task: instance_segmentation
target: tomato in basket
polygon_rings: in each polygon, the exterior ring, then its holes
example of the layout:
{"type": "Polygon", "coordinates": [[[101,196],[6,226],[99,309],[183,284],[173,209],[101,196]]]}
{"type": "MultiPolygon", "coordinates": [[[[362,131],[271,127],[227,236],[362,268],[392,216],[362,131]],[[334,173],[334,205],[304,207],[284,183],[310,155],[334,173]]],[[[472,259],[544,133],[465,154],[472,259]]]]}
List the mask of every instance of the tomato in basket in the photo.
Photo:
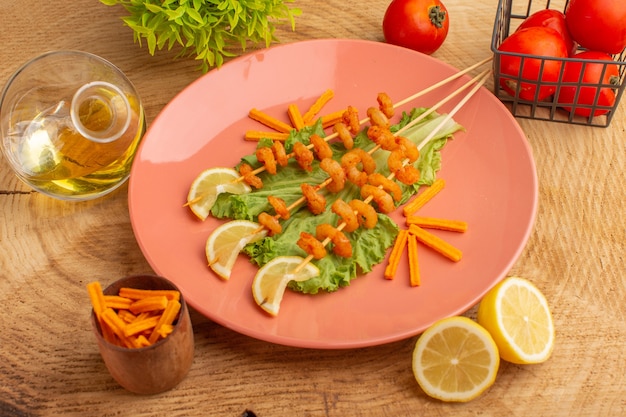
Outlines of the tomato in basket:
{"type": "Polygon", "coordinates": [[[530,27],[538,26],[551,28],[557,31],[563,38],[566,44],[569,54],[572,55],[575,53],[577,46],[570,34],[567,25],[564,12],[553,9],[543,9],[532,14],[525,19],[520,25],[517,30],[519,30],[530,27]]]}
{"type": "MultiPolygon", "coordinates": [[[[571,112],[572,108],[566,104],[573,104],[589,106],[597,105],[610,107],[614,105],[616,98],[615,89],[611,86],[619,84],[619,74],[617,65],[591,61],[585,62],[572,61],[566,62],[563,74],[563,83],[575,83],[580,85],[563,86],[560,88],[557,101],[565,109],[571,112]],[[597,84],[605,84],[610,86],[598,88],[597,84]],[[595,103],[596,96],[598,97],[595,103]]],[[[612,61],[612,57],[606,53],[594,51],[583,51],[572,58],[589,60],[612,61]]],[[[588,107],[574,107],[574,113],[580,116],[589,117],[592,109],[588,107]]],[[[609,109],[594,109],[594,117],[608,113],[609,109]]]]}
{"type": "Polygon", "coordinates": [[[570,0],[565,13],[568,28],[574,40],[586,49],[614,54],[620,54],[626,46],[626,1],[622,0],[570,0]]]}
{"type": "Polygon", "coordinates": [[[383,32],[386,42],[395,45],[406,47],[427,54],[432,54],[442,45],[447,36],[449,28],[449,20],[448,11],[440,0],[393,0],[388,6],[383,19],[383,32]]]}
{"type": "Polygon", "coordinates": [[[546,86],[542,83],[557,83],[563,63],[562,58],[568,57],[567,47],[561,35],[555,29],[539,26],[522,29],[513,33],[502,42],[498,48],[501,53],[499,71],[501,75],[500,80],[501,87],[509,94],[528,101],[542,101],[554,94],[556,90],[556,84],[546,86]]]}

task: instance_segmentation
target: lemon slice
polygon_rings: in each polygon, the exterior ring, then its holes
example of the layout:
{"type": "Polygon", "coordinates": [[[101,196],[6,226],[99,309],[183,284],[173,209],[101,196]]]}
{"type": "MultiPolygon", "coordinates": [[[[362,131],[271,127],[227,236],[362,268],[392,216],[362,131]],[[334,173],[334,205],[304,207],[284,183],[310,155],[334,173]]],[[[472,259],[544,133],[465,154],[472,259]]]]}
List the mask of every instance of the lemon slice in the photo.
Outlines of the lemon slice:
{"type": "Polygon", "coordinates": [[[210,268],[224,280],[229,280],[234,265],[238,255],[243,248],[248,244],[259,240],[267,235],[267,230],[255,222],[244,220],[235,220],[223,224],[216,228],[210,235],[207,241],[206,248],[206,255],[210,268]]]}
{"type": "Polygon", "coordinates": [[[466,317],[455,316],[450,318],[440,320],[427,329],[418,339],[414,350],[412,363],[414,375],[418,383],[427,395],[448,402],[465,402],[476,398],[494,383],[499,366],[500,360],[497,347],[489,333],[477,323],[466,317]]]}
{"type": "Polygon", "coordinates": [[[251,191],[251,187],[247,184],[241,181],[236,181],[240,176],[237,171],[231,168],[219,167],[208,169],[202,172],[191,184],[187,199],[187,203],[194,214],[202,220],[205,220],[208,216],[212,207],[217,199],[218,195],[225,192],[233,194],[243,194],[251,191]]]}
{"type": "Polygon", "coordinates": [[[257,304],[272,316],[277,316],[280,306],[287,284],[291,281],[304,281],[319,275],[319,269],[314,265],[310,263],[306,263],[298,272],[294,272],[300,266],[304,259],[298,256],[280,256],[273,259],[258,270],[252,285],[253,296],[257,304]]]}
{"type": "Polygon", "coordinates": [[[501,358],[512,363],[523,364],[531,364],[545,362],[552,353],[555,341],[555,330],[549,306],[545,297],[533,284],[524,278],[516,277],[509,277],[502,281],[489,291],[481,301],[477,315],[478,322],[491,333],[499,349],[501,358]]]}

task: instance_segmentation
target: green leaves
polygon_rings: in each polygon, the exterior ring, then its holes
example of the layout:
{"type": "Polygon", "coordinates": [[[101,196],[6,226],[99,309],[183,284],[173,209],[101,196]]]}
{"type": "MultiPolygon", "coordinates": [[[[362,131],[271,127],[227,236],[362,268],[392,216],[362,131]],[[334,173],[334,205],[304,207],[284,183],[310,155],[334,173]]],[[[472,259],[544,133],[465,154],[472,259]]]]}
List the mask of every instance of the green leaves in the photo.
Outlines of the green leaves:
{"type": "Polygon", "coordinates": [[[201,68],[204,73],[211,67],[218,67],[222,65],[225,57],[235,56],[234,48],[239,48],[244,52],[249,43],[255,44],[262,43],[267,47],[276,39],[274,35],[276,25],[287,23],[295,30],[295,17],[301,15],[301,9],[287,6],[296,0],[99,0],[104,4],[109,6],[122,5],[130,15],[122,18],[123,22],[134,31],[134,40],[140,44],[147,43],[149,53],[153,55],[158,50],[165,48],[170,49],[177,45],[181,47],[180,56],[193,56],[201,62],[201,68]]]}

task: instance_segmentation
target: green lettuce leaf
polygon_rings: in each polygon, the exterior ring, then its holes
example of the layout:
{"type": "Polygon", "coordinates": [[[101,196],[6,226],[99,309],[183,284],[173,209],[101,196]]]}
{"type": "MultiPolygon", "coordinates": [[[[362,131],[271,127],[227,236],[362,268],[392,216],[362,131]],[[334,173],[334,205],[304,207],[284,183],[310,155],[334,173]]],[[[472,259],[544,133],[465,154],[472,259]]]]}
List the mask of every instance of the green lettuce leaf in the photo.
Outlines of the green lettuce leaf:
{"type": "MultiPolygon", "coordinates": [[[[324,259],[314,261],[320,270],[320,275],[304,282],[290,282],[289,287],[293,290],[313,294],[322,291],[331,292],[348,285],[351,280],[362,274],[370,272],[374,266],[383,261],[387,251],[393,244],[398,232],[398,227],[388,215],[379,214],[377,226],[371,229],[360,228],[346,235],[352,243],[353,253],[352,258],[342,258],[330,252],[324,259]]],[[[286,167],[281,167],[274,176],[264,172],[258,175],[264,182],[263,188],[241,195],[220,194],[211,212],[214,217],[223,218],[255,220],[261,212],[274,212],[266,197],[273,195],[286,201],[288,205],[302,197],[300,184],[305,182],[314,185],[319,184],[327,179],[327,174],[319,168],[319,162],[314,160],[311,172],[303,171],[292,158],[286,167]]],[[[296,245],[302,230],[315,234],[315,228],[321,223],[338,224],[340,220],[329,208],[338,197],[346,201],[360,197],[360,188],[347,182],[345,188],[336,194],[325,193],[327,204],[325,212],[316,216],[312,215],[303,203],[292,211],[290,219],[282,221],[283,233],[247,245],[243,251],[255,265],[262,266],[277,256],[296,255],[306,257],[306,253],[296,245]]],[[[421,147],[420,157],[415,163],[421,174],[420,182],[410,186],[400,184],[403,192],[399,205],[405,203],[416,193],[420,186],[432,184],[441,165],[440,151],[455,132],[463,128],[453,120],[434,112],[401,134],[421,147]],[[422,144],[425,138],[444,121],[443,126],[428,143],[422,144]]],[[[292,131],[284,146],[289,154],[296,140],[309,145],[309,136],[314,133],[324,137],[324,131],[319,120],[316,124],[299,132],[292,131]]],[[[379,172],[386,176],[390,174],[386,162],[389,152],[379,149],[373,155],[379,172]]],[[[401,121],[391,129],[397,131],[425,112],[427,108],[419,108],[403,114],[401,121]]],[[[369,150],[376,145],[368,139],[365,129],[354,137],[354,146],[369,150]]],[[[335,159],[339,160],[345,152],[343,145],[338,142],[331,144],[335,159]]],[[[261,166],[254,155],[247,155],[241,159],[253,167],[261,166]]],[[[260,141],[258,146],[271,146],[271,141],[260,141]]]]}

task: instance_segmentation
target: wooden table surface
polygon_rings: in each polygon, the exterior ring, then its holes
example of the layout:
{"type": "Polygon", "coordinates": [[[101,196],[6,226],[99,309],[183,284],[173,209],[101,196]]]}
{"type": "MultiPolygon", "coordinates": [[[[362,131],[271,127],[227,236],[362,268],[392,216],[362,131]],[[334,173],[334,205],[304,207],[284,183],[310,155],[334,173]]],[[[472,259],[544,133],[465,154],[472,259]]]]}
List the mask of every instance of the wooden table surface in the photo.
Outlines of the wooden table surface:
{"type": "MultiPolygon", "coordinates": [[[[626,187],[626,107],[622,105],[608,129],[519,119],[536,159],[540,195],[536,224],[525,249],[509,273],[530,279],[546,294],[553,311],[557,335],[553,357],[542,365],[520,366],[503,362],[495,384],[483,397],[459,406],[432,401],[420,390],[411,373],[411,354],[417,337],[380,346],[350,350],[311,350],[281,346],[249,338],[212,322],[196,313],[192,314],[196,343],[196,358],[187,378],[172,391],[149,397],[133,395],[118,386],[105,369],[89,326],[89,304],[84,284],[95,279],[108,283],[115,277],[152,271],[134,239],[128,213],[126,185],[103,199],[81,203],[60,202],[32,191],[12,174],[5,160],[0,161],[0,374],[0,416],[53,415],[108,416],[240,416],[247,409],[262,417],[287,416],[504,416],[626,416],[626,307],[625,265],[626,219],[624,191],[626,187]]],[[[145,104],[148,124],[180,90],[202,75],[193,59],[175,59],[177,50],[150,56],[145,48],[133,43],[132,32],[119,20],[126,12],[120,7],[106,7],[96,0],[1,1],[0,6],[0,79],[3,84],[22,62],[50,49],[80,49],[100,55],[118,65],[135,84],[145,104]]],[[[282,26],[277,33],[283,43],[316,38],[353,38],[383,41],[381,24],[387,0],[296,0],[303,13],[294,32],[282,26]]],[[[446,0],[452,23],[446,44],[433,55],[457,68],[465,68],[488,54],[497,0],[446,0]]],[[[475,317],[475,308],[465,314],[475,317]]]]}

